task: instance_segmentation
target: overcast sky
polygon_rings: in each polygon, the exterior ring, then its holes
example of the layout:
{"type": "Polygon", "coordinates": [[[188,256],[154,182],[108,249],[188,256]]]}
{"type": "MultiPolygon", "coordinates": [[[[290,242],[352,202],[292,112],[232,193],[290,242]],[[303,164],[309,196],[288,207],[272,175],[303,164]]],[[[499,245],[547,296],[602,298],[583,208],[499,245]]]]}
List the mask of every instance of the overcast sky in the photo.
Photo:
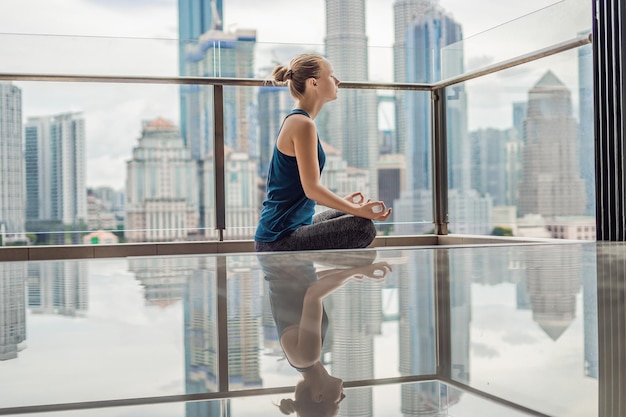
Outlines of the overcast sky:
{"type": "MultiPolygon", "coordinates": [[[[177,74],[177,0],[1,0],[0,5],[0,72],[173,76],[177,74]]],[[[178,91],[177,86],[153,85],[80,84],[19,82],[22,89],[24,118],[73,111],[83,111],[86,120],[87,142],[87,186],[109,185],[117,188],[124,188],[125,165],[140,134],[142,121],[162,116],[179,124],[178,91]]],[[[484,0],[443,0],[439,3],[462,25],[465,39],[463,46],[467,70],[506,59],[571,38],[586,27],[590,14],[587,0],[527,0],[523,2],[484,0]]],[[[275,59],[286,60],[287,53],[299,44],[317,45],[322,50],[325,32],[325,0],[299,1],[273,0],[260,3],[256,0],[224,0],[224,27],[228,30],[239,28],[257,29],[257,67],[268,65],[275,59]]],[[[483,127],[508,128],[511,124],[511,102],[525,99],[527,92],[548,68],[564,68],[554,72],[573,90],[577,85],[576,56],[572,51],[544,61],[539,65],[530,64],[467,83],[470,130],[483,127]]],[[[370,0],[366,2],[367,32],[370,49],[370,79],[374,81],[392,81],[393,0],[370,0]]]]}

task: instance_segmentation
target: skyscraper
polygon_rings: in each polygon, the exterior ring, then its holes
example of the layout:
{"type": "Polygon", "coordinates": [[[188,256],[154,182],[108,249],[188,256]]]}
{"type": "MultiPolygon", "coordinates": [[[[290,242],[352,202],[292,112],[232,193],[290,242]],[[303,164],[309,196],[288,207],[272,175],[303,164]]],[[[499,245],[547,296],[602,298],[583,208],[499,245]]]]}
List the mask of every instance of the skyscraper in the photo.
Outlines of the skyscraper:
{"type": "Polygon", "coordinates": [[[58,221],[65,225],[77,225],[87,220],[87,206],[85,140],[85,123],[82,113],[63,113],[58,115],[28,118],[25,130],[26,197],[26,220],[58,221]]]}
{"type": "Polygon", "coordinates": [[[127,162],[126,197],[126,235],[129,242],[164,241],[184,240],[197,232],[198,222],[198,189],[196,164],[185,146],[176,126],[161,118],[143,122],[142,135],[139,139],[138,146],[133,149],[133,159],[127,162]]]}
{"type": "MultiPolygon", "coordinates": [[[[186,46],[186,72],[192,76],[250,78],[254,77],[254,53],[256,42],[256,30],[239,29],[234,33],[212,30],[203,34],[196,43],[186,46]]],[[[254,122],[256,118],[255,101],[256,89],[252,87],[225,86],[223,92],[224,116],[224,140],[226,145],[238,151],[247,153],[254,157],[258,156],[258,144],[254,122]]],[[[213,151],[214,129],[213,90],[205,86],[193,86],[193,94],[187,94],[187,117],[180,122],[186,126],[186,142],[195,160],[200,160],[213,151]]]]}
{"type": "MultiPolygon", "coordinates": [[[[5,240],[7,237],[15,239],[23,236],[25,229],[25,186],[24,157],[22,139],[22,110],[21,89],[9,83],[0,83],[0,179],[0,234],[5,240]]],[[[0,245],[7,243],[3,241],[0,245]]]]}
{"type": "MultiPolygon", "coordinates": [[[[413,21],[419,16],[425,15],[429,9],[438,3],[438,0],[396,0],[393,5],[394,25],[393,61],[394,81],[400,83],[407,82],[406,60],[407,54],[407,33],[413,21]]],[[[395,93],[396,101],[396,109],[395,114],[396,120],[395,139],[396,149],[392,149],[392,153],[404,154],[406,150],[407,136],[406,117],[405,106],[407,94],[425,94],[420,92],[412,92],[398,91],[395,93]]]]}
{"type": "MultiPolygon", "coordinates": [[[[328,118],[327,137],[321,137],[340,151],[348,166],[368,170],[370,187],[366,191],[369,198],[377,199],[377,178],[376,163],[378,156],[378,117],[376,92],[369,90],[360,90],[346,89],[339,92],[337,100],[326,105],[324,111],[328,118]]],[[[341,80],[361,81],[368,80],[368,46],[365,25],[365,0],[326,0],[326,19],[327,27],[325,45],[327,57],[333,66],[335,75],[341,80]]]]}
{"type": "MultiPolygon", "coordinates": [[[[407,188],[394,203],[394,234],[424,233],[432,230],[432,147],[431,96],[425,92],[412,92],[404,96],[404,108],[397,110],[406,112],[406,128],[407,188]]],[[[450,230],[479,234],[490,233],[490,199],[470,189],[470,153],[467,129],[467,100],[464,85],[456,85],[446,89],[448,172],[450,230]]],[[[422,5],[423,14],[417,15],[406,29],[406,82],[432,83],[440,80],[443,74],[459,74],[463,72],[463,47],[448,51],[443,48],[462,40],[462,27],[436,4],[422,5]]]]}
{"type": "MultiPolygon", "coordinates": [[[[433,7],[425,14],[417,16],[407,30],[406,65],[406,82],[432,83],[440,80],[443,66],[442,48],[462,39],[462,27],[439,7],[433,7]]],[[[405,108],[398,111],[406,111],[408,138],[406,148],[408,180],[408,190],[432,189],[431,142],[431,103],[429,94],[420,92],[407,95],[405,108]]],[[[449,188],[464,189],[469,188],[469,149],[467,141],[466,96],[463,84],[448,88],[447,108],[448,159],[449,163],[448,174],[449,188]]],[[[461,74],[463,70],[462,54],[459,55],[454,63],[447,61],[446,65],[456,65],[455,71],[461,74]]]]}
{"type": "Polygon", "coordinates": [[[576,122],[572,116],[571,91],[549,70],[529,92],[528,111],[524,124],[523,172],[519,190],[519,215],[539,214],[545,217],[583,215],[585,207],[585,198],[584,183],[580,176],[578,140],[576,122]]]}
{"type": "MultiPolygon", "coordinates": [[[[195,43],[203,33],[213,29],[217,30],[221,30],[223,25],[223,9],[222,0],[178,0],[178,19],[179,41],[179,75],[183,76],[190,75],[186,72],[185,53],[187,45],[195,43]]],[[[180,88],[180,115],[181,133],[184,140],[188,145],[187,130],[187,126],[184,122],[187,118],[187,95],[197,93],[197,86],[190,86],[182,85],[180,88]]]]}

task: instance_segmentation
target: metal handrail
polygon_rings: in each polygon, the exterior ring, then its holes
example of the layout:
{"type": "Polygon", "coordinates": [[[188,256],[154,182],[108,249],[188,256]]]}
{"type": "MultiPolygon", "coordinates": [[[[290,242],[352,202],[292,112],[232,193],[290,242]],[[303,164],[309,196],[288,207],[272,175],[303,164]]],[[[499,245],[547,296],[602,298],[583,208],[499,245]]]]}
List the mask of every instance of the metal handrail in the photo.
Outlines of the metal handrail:
{"type": "MultiPolygon", "coordinates": [[[[585,45],[592,42],[591,33],[562,42],[495,64],[434,83],[386,83],[376,82],[342,81],[339,87],[350,89],[403,90],[410,91],[430,91],[449,86],[500,71],[585,45]]],[[[13,81],[81,82],[124,83],[206,85],[239,86],[253,86],[260,87],[273,85],[272,80],[223,77],[136,76],[96,75],[83,74],[78,75],[32,73],[0,73],[0,80],[13,81]]]]}
{"type": "Polygon", "coordinates": [[[592,42],[592,35],[589,34],[580,36],[567,41],[561,42],[548,47],[494,64],[437,82],[431,85],[433,89],[446,87],[476,78],[477,78],[530,62],[549,56],[553,55],[588,44],[592,42]]]}

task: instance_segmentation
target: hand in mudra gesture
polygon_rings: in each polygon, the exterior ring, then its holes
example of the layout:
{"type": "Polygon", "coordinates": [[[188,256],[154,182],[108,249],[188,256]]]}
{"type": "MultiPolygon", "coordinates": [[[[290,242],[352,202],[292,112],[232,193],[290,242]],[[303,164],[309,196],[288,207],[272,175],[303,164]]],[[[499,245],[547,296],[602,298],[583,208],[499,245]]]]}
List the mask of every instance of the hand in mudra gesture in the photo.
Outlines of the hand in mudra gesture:
{"type": "Polygon", "coordinates": [[[387,207],[383,201],[371,201],[371,199],[365,197],[362,192],[354,192],[343,198],[346,200],[357,205],[358,206],[357,210],[359,216],[373,220],[384,221],[390,216],[392,209],[387,207]]]}

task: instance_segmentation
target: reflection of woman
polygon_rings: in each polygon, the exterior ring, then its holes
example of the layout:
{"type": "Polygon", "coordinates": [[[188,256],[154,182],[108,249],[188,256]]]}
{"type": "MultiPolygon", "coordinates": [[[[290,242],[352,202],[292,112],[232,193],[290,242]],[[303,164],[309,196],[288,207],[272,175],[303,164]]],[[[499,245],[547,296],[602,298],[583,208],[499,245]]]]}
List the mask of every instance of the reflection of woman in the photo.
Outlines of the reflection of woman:
{"type": "Polygon", "coordinates": [[[270,163],[267,182],[267,193],[255,235],[255,251],[297,251],[323,249],[350,249],[367,247],[375,238],[376,231],[372,220],[384,221],[392,214],[382,201],[371,201],[358,190],[343,198],[335,194],[319,181],[325,162],[325,153],[318,136],[314,120],[326,103],[336,99],[339,81],[334,75],[332,65],[322,55],[304,54],[293,59],[289,67],[277,66],[273,72],[274,82],[288,85],[296,107],[287,115],[279,132],[270,163]],[[314,216],[316,202],[330,209],[314,216]]]}
{"type": "Polygon", "coordinates": [[[282,399],[279,408],[285,414],[297,413],[301,417],[312,415],[321,416],[333,416],[337,414],[339,402],[345,397],[343,393],[343,381],[329,374],[320,361],[322,347],[328,326],[328,319],[323,304],[323,299],[353,278],[362,279],[363,277],[384,278],[392,268],[386,262],[372,263],[376,252],[365,252],[357,254],[351,258],[349,253],[342,254],[344,265],[347,258],[355,266],[331,269],[317,272],[314,265],[315,257],[324,256],[324,261],[328,261],[328,254],[296,254],[292,255],[274,254],[259,257],[264,273],[270,285],[270,300],[281,346],[290,365],[300,372],[303,378],[296,386],[294,399],[282,399]]]}

